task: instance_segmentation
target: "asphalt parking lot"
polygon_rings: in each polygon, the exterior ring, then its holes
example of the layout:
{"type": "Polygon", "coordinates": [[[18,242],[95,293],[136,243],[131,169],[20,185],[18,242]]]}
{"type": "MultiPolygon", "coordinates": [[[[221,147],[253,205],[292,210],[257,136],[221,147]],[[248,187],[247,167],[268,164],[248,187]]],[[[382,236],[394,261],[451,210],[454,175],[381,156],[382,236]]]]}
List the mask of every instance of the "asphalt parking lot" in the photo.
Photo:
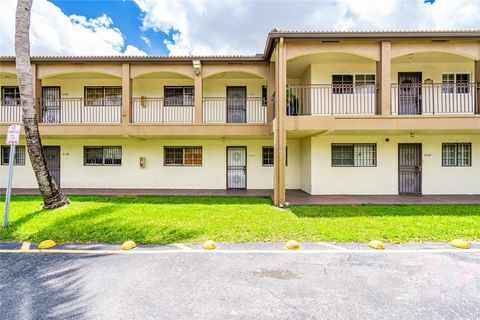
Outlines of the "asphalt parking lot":
{"type": "Polygon", "coordinates": [[[138,247],[130,251],[120,251],[118,245],[60,245],[52,249],[40,251],[32,244],[28,248],[20,243],[0,243],[0,319],[423,319],[480,319],[480,244],[474,243],[471,250],[458,249],[442,243],[433,243],[388,245],[384,251],[370,249],[366,244],[304,243],[300,251],[289,251],[280,243],[219,244],[216,251],[204,251],[200,245],[178,245],[138,247]]]}

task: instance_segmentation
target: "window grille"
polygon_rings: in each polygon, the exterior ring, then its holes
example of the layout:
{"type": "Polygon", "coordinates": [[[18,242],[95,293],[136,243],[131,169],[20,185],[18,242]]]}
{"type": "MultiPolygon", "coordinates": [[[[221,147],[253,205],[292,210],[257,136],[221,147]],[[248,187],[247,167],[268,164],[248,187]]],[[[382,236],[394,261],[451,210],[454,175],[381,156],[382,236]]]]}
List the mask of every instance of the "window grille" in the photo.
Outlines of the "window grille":
{"type": "MultiPolygon", "coordinates": [[[[274,164],[274,147],[272,146],[266,146],[262,147],[262,166],[266,167],[275,165],[274,164]]],[[[288,147],[286,147],[286,166],[288,166],[288,147]]]]}
{"type": "Polygon", "coordinates": [[[122,147],[118,146],[98,146],[94,147],[84,147],[84,166],[114,166],[122,164],[122,147]]]}
{"type": "Polygon", "coordinates": [[[332,74],[332,80],[333,94],[337,94],[370,93],[375,93],[375,74],[332,74]]]}
{"type": "Polygon", "coordinates": [[[18,85],[13,87],[2,87],[1,93],[2,105],[5,106],[15,106],[20,105],[20,96],[19,89],[18,85]]]}
{"type": "Polygon", "coordinates": [[[442,76],[442,93],[469,93],[470,74],[466,73],[443,73],[442,76]]]}
{"type": "Polygon", "coordinates": [[[164,166],[202,166],[202,147],[164,147],[164,166]]]}
{"type": "Polygon", "coordinates": [[[471,166],[471,143],[442,143],[442,166],[447,167],[460,167],[471,166]]]}
{"type": "MultiPolygon", "coordinates": [[[[14,166],[24,166],[26,157],[25,150],[25,146],[17,145],[15,148],[14,162],[14,166]]],[[[9,163],[10,146],[1,146],[1,152],[2,156],[1,161],[1,165],[8,165],[9,163]]]]}
{"type": "Polygon", "coordinates": [[[268,101],[267,94],[268,90],[267,92],[267,88],[264,84],[262,87],[262,106],[267,106],[268,101]]]}
{"type": "Polygon", "coordinates": [[[353,75],[349,74],[350,75],[332,75],[332,79],[333,91],[334,94],[353,94],[353,88],[354,80],[353,75]]]}
{"type": "Polygon", "coordinates": [[[332,144],[332,167],[372,167],[376,166],[376,144],[367,143],[365,144],[357,143],[359,144],[332,144]]]}
{"type": "Polygon", "coordinates": [[[273,166],[274,164],[274,148],[272,147],[264,147],[266,146],[262,147],[262,165],[265,166],[273,166]]]}
{"type": "Polygon", "coordinates": [[[120,106],[122,97],[122,87],[85,87],[85,106],[120,106]]]}
{"type": "Polygon", "coordinates": [[[194,106],[194,87],[164,87],[164,106],[194,106]]]}

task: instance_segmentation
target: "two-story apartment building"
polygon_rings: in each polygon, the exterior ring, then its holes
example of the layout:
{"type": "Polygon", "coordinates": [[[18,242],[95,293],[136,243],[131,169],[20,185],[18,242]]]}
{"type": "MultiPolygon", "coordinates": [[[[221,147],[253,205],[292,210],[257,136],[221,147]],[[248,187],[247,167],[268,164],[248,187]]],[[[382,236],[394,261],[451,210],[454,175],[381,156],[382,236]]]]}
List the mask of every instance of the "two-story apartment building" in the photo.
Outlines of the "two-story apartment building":
{"type": "MultiPolygon", "coordinates": [[[[286,202],[286,189],[300,189],[312,195],[345,194],[480,194],[480,31],[410,32],[285,32],[273,30],[268,36],[264,53],[253,56],[167,57],[32,57],[38,119],[50,168],[57,182],[65,188],[206,189],[274,189],[275,204],[286,202]]],[[[0,62],[0,131],[3,136],[9,124],[22,121],[13,57],[1,57],[0,62]]],[[[37,186],[24,147],[19,147],[16,157],[14,188],[31,188],[37,186]]],[[[2,146],[2,165],[8,163],[8,147],[2,146]]],[[[1,167],[3,177],[7,168],[1,167]]]]}

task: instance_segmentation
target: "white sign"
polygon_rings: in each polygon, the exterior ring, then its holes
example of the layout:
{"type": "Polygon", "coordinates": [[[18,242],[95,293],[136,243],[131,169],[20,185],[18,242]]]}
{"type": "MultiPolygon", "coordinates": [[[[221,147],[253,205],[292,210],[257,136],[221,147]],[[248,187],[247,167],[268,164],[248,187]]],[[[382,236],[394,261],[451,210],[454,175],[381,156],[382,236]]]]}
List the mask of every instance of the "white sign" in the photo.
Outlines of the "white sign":
{"type": "Polygon", "coordinates": [[[6,144],[11,145],[15,145],[19,144],[20,132],[21,125],[12,125],[8,128],[6,140],[6,144]]]}

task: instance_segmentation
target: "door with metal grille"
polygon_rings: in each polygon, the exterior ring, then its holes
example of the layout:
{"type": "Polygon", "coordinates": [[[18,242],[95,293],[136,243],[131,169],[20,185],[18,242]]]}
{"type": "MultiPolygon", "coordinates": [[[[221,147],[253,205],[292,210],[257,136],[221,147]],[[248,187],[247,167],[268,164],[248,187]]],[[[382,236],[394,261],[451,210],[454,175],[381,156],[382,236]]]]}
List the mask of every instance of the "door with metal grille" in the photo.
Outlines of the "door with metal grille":
{"type": "Polygon", "coordinates": [[[406,115],[411,114],[421,114],[422,112],[421,104],[422,104],[422,72],[399,72],[398,75],[399,90],[398,94],[399,100],[398,114],[402,114],[406,115]]]}
{"type": "Polygon", "coordinates": [[[246,189],[246,147],[227,147],[227,189],[246,189]]]}
{"type": "Polygon", "coordinates": [[[46,158],[47,166],[52,177],[54,179],[58,186],[60,186],[60,181],[61,183],[60,176],[60,146],[45,146],[43,147],[44,153],[46,158]]]}
{"type": "Polygon", "coordinates": [[[41,119],[43,123],[61,123],[61,116],[60,109],[61,111],[60,87],[42,87],[41,119]]]}
{"type": "Polygon", "coordinates": [[[227,123],[246,123],[246,87],[227,87],[227,102],[226,100],[227,108],[227,123]]]}
{"type": "Polygon", "coordinates": [[[421,173],[422,169],[421,144],[399,144],[398,148],[399,174],[399,194],[421,194],[421,173]]]}

